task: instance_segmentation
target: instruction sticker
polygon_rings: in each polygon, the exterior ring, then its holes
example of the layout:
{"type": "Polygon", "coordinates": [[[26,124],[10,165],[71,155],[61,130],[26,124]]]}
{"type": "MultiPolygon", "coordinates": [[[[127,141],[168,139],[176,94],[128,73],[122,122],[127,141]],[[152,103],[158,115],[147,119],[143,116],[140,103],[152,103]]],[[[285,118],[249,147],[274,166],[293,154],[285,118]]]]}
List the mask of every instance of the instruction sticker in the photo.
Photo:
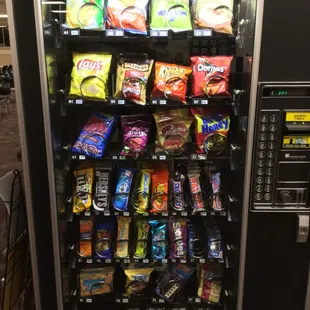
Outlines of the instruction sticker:
{"type": "Polygon", "coordinates": [[[283,139],[283,148],[310,148],[310,136],[284,136],[283,139]]]}
{"type": "Polygon", "coordinates": [[[310,112],[286,112],[286,121],[289,122],[310,122],[310,112]]]}

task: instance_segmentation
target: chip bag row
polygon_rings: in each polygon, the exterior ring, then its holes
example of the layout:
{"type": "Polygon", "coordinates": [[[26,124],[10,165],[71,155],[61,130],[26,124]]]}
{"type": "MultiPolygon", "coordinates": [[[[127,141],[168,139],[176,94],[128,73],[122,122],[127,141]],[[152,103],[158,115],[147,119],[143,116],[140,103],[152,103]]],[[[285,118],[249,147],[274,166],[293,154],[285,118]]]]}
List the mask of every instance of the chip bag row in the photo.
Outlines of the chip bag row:
{"type": "MultiPolygon", "coordinates": [[[[156,98],[165,98],[186,104],[186,96],[188,88],[188,83],[190,75],[192,74],[192,97],[205,97],[230,96],[229,89],[229,84],[230,68],[233,56],[195,56],[191,58],[191,66],[185,66],[160,62],[155,62],[155,75],[151,97],[156,98]]],[[[108,100],[108,82],[112,57],[110,54],[98,53],[88,53],[84,54],[73,52],[73,61],[74,64],[71,75],[71,84],[69,96],[73,96],[81,97],[92,100],[108,100]]],[[[126,99],[131,102],[142,105],[146,105],[147,93],[147,85],[152,69],[154,61],[138,55],[136,59],[123,57],[120,57],[117,65],[116,82],[114,97],[126,99]]]]}
{"type": "Polygon", "coordinates": [[[175,32],[179,32],[192,30],[192,18],[196,28],[209,28],[219,32],[232,34],[232,28],[234,0],[193,0],[191,8],[188,0],[108,0],[106,4],[104,0],[67,0],[66,17],[66,26],[71,28],[92,29],[103,29],[107,28],[122,29],[127,33],[147,35],[147,15],[148,5],[150,2],[150,28],[153,30],[171,30],[175,32]]]}

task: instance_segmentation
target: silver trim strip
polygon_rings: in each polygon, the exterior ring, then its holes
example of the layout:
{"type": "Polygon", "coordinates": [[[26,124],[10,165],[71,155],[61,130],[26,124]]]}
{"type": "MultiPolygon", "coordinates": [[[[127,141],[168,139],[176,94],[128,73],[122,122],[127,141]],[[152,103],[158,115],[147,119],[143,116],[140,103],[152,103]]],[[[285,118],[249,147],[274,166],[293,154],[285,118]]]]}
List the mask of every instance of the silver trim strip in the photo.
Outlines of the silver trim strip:
{"type": "Polygon", "coordinates": [[[21,91],[21,86],[19,68],[19,61],[15,31],[13,1],[11,0],[6,0],[6,6],[7,10],[10,42],[12,54],[12,63],[14,70],[14,82],[15,86],[16,102],[21,150],[23,160],[22,161],[24,177],[24,181],[26,204],[28,223],[28,230],[30,247],[33,281],[36,310],[41,310],[40,283],[40,279],[38,273],[38,268],[37,251],[35,239],[35,233],[33,229],[34,225],[34,214],[32,208],[32,197],[30,189],[32,186],[30,179],[29,163],[28,154],[25,124],[23,109],[26,105],[23,103],[21,91]]]}
{"type": "Polygon", "coordinates": [[[244,183],[243,202],[242,222],[241,233],[240,251],[239,270],[238,287],[237,306],[237,310],[243,310],[243,304],[244,281],[245,271],[246,250],[248,221],[248,217],[250,198],[251,173],[252,163],[252,158],[254,139],[255,119],[255,115],[257,100],[258,85],[261,45],[264,7],[264,0],[258,0],[256,10],[255,35],[253,50],[253,59],[251,81],[250,100],[248,122],[247,145],[247,149],[245,165],[244,183]]]}
{"type": "Polygon", "coordinates": [[[53,244],[54,260],[55,276],[57,300],[57,310],[63,310],[62,274],[60,258],[60,250],[58,228],[58,220],[56,196],[54,166],[53,150],[52,141],[50,118],[48,89],[46,65],[44,38],[41,7],[41,0],[34,0],[35,21],[36,27],[37,44],[40,74],[43,112],[46,147],[48,174],[49,184],[50,200],[51,216],[52,230],[53,244]]]}

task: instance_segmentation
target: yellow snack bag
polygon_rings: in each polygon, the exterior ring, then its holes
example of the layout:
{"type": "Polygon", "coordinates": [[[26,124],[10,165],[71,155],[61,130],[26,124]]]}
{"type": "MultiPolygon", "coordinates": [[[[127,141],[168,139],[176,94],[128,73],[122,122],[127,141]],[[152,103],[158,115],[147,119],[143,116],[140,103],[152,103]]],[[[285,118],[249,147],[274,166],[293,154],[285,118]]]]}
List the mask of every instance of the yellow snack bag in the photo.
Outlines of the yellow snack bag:
{"type": "Polygon", "coordinates": [[[115,257],[121,258],[125,258],[129,256],[129,231],[131,220],[131,218],[129,217],[118,216],[117,219],[118,226],[117,233],[117,241],[116,248],[115,257]]]}
{"type": "Polygon", "coordinates": [[[92,192],[94,173],[93,168],[88,168],[90,169],[78,170],[74,172],[74,173],[76,180],[76,187],[73,202],[73,212],[75,213],[79,213],[90,208],[92,201],[92,192]]]}
{"type": "Polygon", "coordinates": [[[153,272],[154,268],[146,268],[144,269],[131,269],[125,270],[125,273],[127,277],[126,288],[126,292],[127,296],[131,296],[134,295],[139,296],[144,294],[149,284],[150,280],[151,273],[153,272]]]}
{"type": "Polygon", "coordinates": [[[88,98],[92,100],[106,100],[108,95],[107,92],[107,85],[110,68],[112,57],[110,54],[98,53],[81,53],[73,52],[73,62],[74,64],[71,75],[71,84],[69,96],[76,96],[81,97],[88,98]]]}

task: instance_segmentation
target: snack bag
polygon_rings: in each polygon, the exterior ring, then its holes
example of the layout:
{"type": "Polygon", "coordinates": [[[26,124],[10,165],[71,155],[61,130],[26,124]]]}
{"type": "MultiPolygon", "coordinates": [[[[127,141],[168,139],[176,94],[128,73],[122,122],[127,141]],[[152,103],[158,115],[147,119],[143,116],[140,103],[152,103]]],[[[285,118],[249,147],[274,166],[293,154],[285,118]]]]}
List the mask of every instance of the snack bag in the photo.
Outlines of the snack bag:
{"type": "Polygon", "coordinates": [[[169,221],[169,231],[171,248],[170,249],[170,253],[169,257],[172,259],[180,258],[184,258],[185,259],[187,255],[187,226],[186,219],[184,218],[170,218],[169,221]]]}
{"type": "Polygon", "coordinates": [[[138,220],[136,223],[136,240],[137,240],[134,252],[133,257],[138,259],[145,258],[146,258],[147,255],[148,239],[150,224],[146,221],[142,220],[138,220]]]}
{"type": "Polygon", "coordinates": [[[228,34],[232,34],[233,9],[234,5],[234,0],[193,0],[192,6],[193,8],[193,14],[195,26],[198,28],[209,28],[215,31],[228,34]]]}
{"type": "Polygon", "coordinates": [[[106,268],[86,269],[81,269],[79,277],[80,279],[80,297],[109,294],[113,292],[113,287],[114,267],[104,267],[106,268]]]}
{"type": "Polygon", "coordinates": [[[131,156],[136,158],[142,153],[146,150],[149,136],[151,123],[147,115],[126,115],[121,117],[121,119],[123,134],[124,147],[121,153],[121,155],[131,156]]]}
{"type": "Polygon", "coordinates": [[[132,102],[142,105],[146,105],[146,91],[148,79],[150,75],[152,68],[153,64],[153,60],[133,59],[129,59],[121,58],[119,63],[117,67],[116,90],[114,97],[117,98],[125,98],[132,102]]]}
{"type": "Polygon", "coordinates": [[[128,209],[129,194],[131,189],[133,175],[134,173],[133,169],[128,169],[122,168],[120,171],[119,177],[117,182],[115,194],[113,200],[113,205],[115,210],[120,211],[127,211],[128,209]]]}
{"type": "Polygon", "coordinates": [[[92,255],[92,238],[93,228],[93,224],[92,220],[80,220],[80,236],[79,249],[78,254],[82,257],[91,257],[92,255]]]}
{"type": "Polygon", "coordinates": [[[211,258],[221,259],[223,258],[223,254],[222,239],[221,234],[219,228],[214,220],[210,218],[207,218],[207,219],[204,223],[207,233],[207,242],[208,254],[208,258],[213,259],[211,258]]]}
{"type": "Polygon", "coordinates": [[[152,205],[151,212],[154,213],[167,212],[168,210],[168,171],[165,171],[159,170],[152,175],[152,205]]]}
{"type": "Polygon", "coordinates": [[[230,125],[230,118],[227,110],[223,109],[221,111],[217,109],[207,108],[208,109],[200,108],[191,108],[191,112],[196,119],[196,129],[195,129],[197,149],[197,153],[204,153],[212,155],[216,155],[222,153],[225,149],[227,141],[227,137],[230,125]]]}
{"type": "Polygon", "coordinates": [[[192,93],[193,97],[201,97],[206,96],[210,97],[215,96],[231,96],[229,92],[229,79],[231,62],[233,58],[232,56],[195,56],[191,57],[191,61],[193,73],[193,86],[192,93]]]}
{"type": "Polygon", "coordinates": [[[210,172],[209,177],[212,188],[212,193],[210,197],[210,204],[211,208],[215,211],[222,211],[224,210],[224,206],[223,205],[220,191],[221,181],[220,176],[220,172],[216,172],[214,173],[210,172]]]}
{"type": "Polygon", "coordinates": [[[154,86],[152,96],[158,98],[162,98],[164,97],[173,100],[180,101],[186,103],[186,97],[188,78],[192,71],[190,67],[181,66],[181,65],[162,63],[163,62],[155,62],[155,75],[154,86]]]}
{"type": "Polygon", "coordinates": [[[178,297],[181,293],[185,286],[187,282],[193,273],[195,268],[185,264],[175,264],[173,265],[168,265],[166,269],[163,273],[157,285],[156,289],[156,293],[170,303],[174,302],[178,297]]]}
{"type": "Polygon", "coordinates": [[[134,296],[139,296],[144,295],[145,292],[149,285],[151,274],[153,272],[154,268],[145,268],[143,269],[131,269],[125,270],[125,273],[127,277],[126,286],[126,295],[129,296],[136,295],[134,296]]]}
{"type": "Polygon", "coordinates": [[[140,34],[145,35],[147,34],[146,23],[146,8],[149,0],[108,0],[107,5],[107,24],[109,28],[124,29],[124,31],[134,34],[140,34]]]}
{"type": "Polygon", "coordinates": [[[189,220],[188,218],[187,222],[188,240],[188,255],[190,259],[197,258],[202,258],[206,256],[206,250],[207,248],[204,236],[205,236],[206,233],[201,224],[201,222],[196,219],[193,219],[189,220]]]}
{"type": "Polygon", "coordinates": [[[96,235],[95,252],[97,257],[100,258],[107,259],[111,259],[112,257],[113,252],[112,243],[112,239],[115,229],[115,224],[114,219],[110,218],[106,220],[105,219],[104,223],[97,223],[96,226],[96,235]]]}
{"type": "Polygon", "coordinates": [[[116,122],[117,118],[118,117],[107,114],[99,113],[94,113],[89,119],[86,124],[82,130],[78,139],[72,147],[71,151],[86,155],[93,158],[101,158],[103,154],[109,137],[113,126],[116,122]]]}
{"type": "Polygon", "coordinates": [[[71,83],[69,96],[75,96],[87,98],[91,100],[107,100],[107,85],[110,68],[112,57],[110,54],[100,53],[81,53],[73,52],[73,61],[74,65],[71,74],[71,83]]]}
{"type": "Polygon", "coordinates": [[[118,226],[117,233],[117,241],[116,248],[115,257],[121,258],[125,258],[129,257],[129,236],[131,219],[130,217],[126,217],[118,216],[117,219],[118,226]]]}
{"type": "Polygon", "coordinates": [[[148,222],[151,226],[152,244],[152,259],[159,260],[165,259],[167,255],[167,243],[166,239],[167,229],[167,220],[152,220],[148,222]]]}
{"type": "Polygon", "coordinates": [[[220,297],[222,286],[222,281],[221,283],[222,276],[222,272],[220,264],[212,263],[208,263],[200,266],[200,271],[198,272],[199,276],[199,282],[198,295],[203,301],[212,303],[217,304],[220,302],[220,297]]]}
{"type": "Polygon", "coordinates": [[[109,210],[110,202],[110,191],[111,173],[112,167],[110,166],[98,166],[96,167],[95,168],[95,190],[93,198],[93,208],[97,211],[104,211],[109,210]]]}
{"type": "Polygon", "coordinates": [[[178,155],[184,152],[185,147],[185,143],[188,142],[189,134],[189,130],[193,120],[192,118],[188,116],[188,109],[178,109],[174,110],[159,112],[155,113],[154,116],[157,128],[156,152],[160,152],[164,151],[169,154],[174,155],[178,155]]]}
{"type": "Polygon", "coordinates": [[[192,30],[191,17],[189,6],[189,0],[152,0],[151,5],[151,22],[150,26],[152,30],[172,30],[175,32],[189,31],[192,30]]]}
{"type": "Polygon", "coordinates": [[[104,29],[104,21],[105,15],[104,0],[66,0],[66,24],[69,28],[92,29],[104,29]]]}
{"type": "Polygon", "coordinates": [[[73,199],[73,212],[75,213],[79,213],[84,211],[90,208],[92,200],[92,193],[93,177],[94,179],[93,172],[93,168],[89,168],[89,169],[75,171],[74,173],[76,180],[76,186],[75,193],[73,199]]]}

